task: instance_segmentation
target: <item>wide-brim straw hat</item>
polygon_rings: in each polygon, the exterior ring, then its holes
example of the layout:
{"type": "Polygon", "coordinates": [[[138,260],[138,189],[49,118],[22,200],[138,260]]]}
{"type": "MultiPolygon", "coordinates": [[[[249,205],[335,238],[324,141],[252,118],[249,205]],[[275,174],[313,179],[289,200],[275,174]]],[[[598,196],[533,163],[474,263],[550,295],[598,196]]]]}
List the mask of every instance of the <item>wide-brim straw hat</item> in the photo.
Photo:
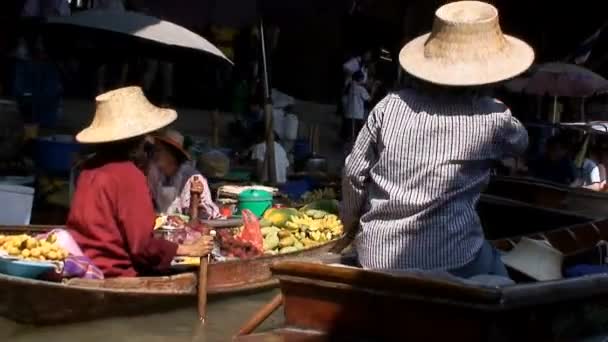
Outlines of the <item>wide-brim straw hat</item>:
{"type": "Polygon", "coordinates": [[[160,108],[150,103],[140,87],[124,87],[99,95],[96,99],[96,110],[92,123],[76,136],[76,140],[81,143],[91,144],[113,142],[141,136],[158,130],[167,126],[178,118],[175,110],[160,108]]]}
{"type": "Polygon", "coordinates": [[[164,131],[159,134],[154,136],[155,139],[170,146],[176,150],[184,156],[187,160],[191,160],[191,156],[184,148],[184,136],[177,131],[172,129],[169,129],[164,131]]]}
{"type": "Polygon", "coordinates": [[[502,256],[503,263],[513,269],[537,281],[546,281],[563,279],[562,268],[564,256],[561,252],[552,247],[548,242],[544,241],[535,240],[527,238],[522,238],[520,242],[509,252],[502,256]]]}
{"type": "Polygon", "coordinates": [[[475,86],[495,83],[515,77],[528,69],[534,61],[534,50],[522,40],[503,34],[499,24],[498,10],[490,4],[476,1],[462,1],[450,3],[441,7],[436,12],[432,32],[416,38],[404,46],[400,53],[400,63],[406,72],[419,79],[435,84],[451,86],[475,86]]]}

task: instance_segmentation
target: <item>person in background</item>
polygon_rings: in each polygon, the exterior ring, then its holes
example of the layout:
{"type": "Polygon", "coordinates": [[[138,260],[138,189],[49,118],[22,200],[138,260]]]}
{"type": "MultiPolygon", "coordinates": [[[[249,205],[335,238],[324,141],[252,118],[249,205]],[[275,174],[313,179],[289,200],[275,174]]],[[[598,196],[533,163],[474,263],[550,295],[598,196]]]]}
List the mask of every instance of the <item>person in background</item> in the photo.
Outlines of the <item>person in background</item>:
{"type": "Polygon", "coordinates": [[[173,259],[176,255],[198,257],[207,255],[213,249],[213,237],[205,236],[188,245],[181,245],[155,238],[153,234],[156,217],[145,173],[149,165],[147,135],[172,123],[178,117],[175,111],[156,107],[149,102],[139,87],[128,87],[115,90],[98,96],[96,111],[91,125],[80,132],[75,138],[79,143],[94,145],[94,156],[85,162],[78,178],[67,221],[66,228],[83,252],[103,273],[106,278],[119,277],[135,277],[168,271],[173,259]]]}
{"type": "Polygon", "coordinates": [[[292,158],[293,149],[296,141],[298,137],[299,125],[299,120],[298,116],[294,111],[294,105],[289,105],[285,107],[284,134],[282,138],[281,136],[282,143],[289,156],[290,156],[290,160],[294,160],[292,158]]]}
{"type": "Polygon", "coordinates": [[[363,123],[367,116],[366,106],[373,96],[367,90],[364,85],[364,74],[360,71],[356,71],[352,77],[352,81],[348,86],[346,93],[345,114],[345,119],[344,124],[346,125],[346,129],[351,142],[353,142],[357,134],[363,125],[363,123]]]}
{"type": "Polygon", "coordinates": [[[545,152],[541,158],[529,163],[528,167],[531,176],[537,178],[561,184],[568,185],[572,184],[576,179],[576,167],[573,161],[570,157],[567,144],[561,136],[552,136],[547,142],[545,148],[545,152]]]}
{"type": "Polygon", "coordinates": [[[202,175],[193,165],[190,155],[184,148],[184,138],[179,132],[170,129],[154,136],[155,143],[154,160],[149,170],[148,179],[153,199],[157,210],[162,213],[171,214],[187,214],[190,206],[190,191],[194,180],[198,179],[203,185],[204,189],[200,199],[199,214],[201,219],[215,219],[220,217],[219,209],[213,201],[207,180],[202,175]]]}
{"type": "Polygon", "coordinates": [[[286,120],[287,112],[288,108],[292,108],[295,103],[295,99],[292,97],[276,89],[272,89],[271,95],[272,99],[273,111],[273,127],[274,131],[283,143],[287,136],[286,127],[286,120]]]}
{"type": "Polygon", "coordinates": [[[494,275],[509,283],[507,271],[498,253],[485,238],[476,207],[482,190],[489,181],[492,162],[523,154],[529,141],[526,130],[503,103],[485,95],[483,86],[511,79],[527,70],[534,60],[534,51],[528,44],[513,37],[506,38],[499,28],[498,10],[488,3],[463,1],[450,3],[437,10],[432,33],[414,39],[400,51],[400,63],[405,71],[416,78],[415,88],[389,94],[371,112],[345,164],[342,188],[343,200],[340,214],[347,235],[355,238],[355,249],[360,263],[363,268],[397,271],[412,269],[445,272],[464,278],[494,275]]]}
{"type": "MultiPolygon", "coordinates": [[[[256,163],[256,173],[260,181],[264,182],[268,182],[268,172],[266,158],[266,145],[265,126],[263,122],[258,122],[253,130],[258,134],[255,145],[251,149],[251,157],[256,163]]],[[[275,151],[275,166],[277,182],[279,184],[283,184],[287,182],[287,172],[290,165],[287,153],[281,144],[279,143],[280,139],[275,132],[274,153],[275,151]]]]}
{"type": "Polygon", "coordinates": [[[71,13],[70,6],[68,0],[26,0],[22,12],[22,17],[38,17],[45,18],[53,16],[69,16],[71,13]]]}
{"type": "Polygon", "coordinates": [[[590,150],[587,158],[584,160],[580,170],[580,180],[577,182],[581,183],[581,187],[593,191],[602,191],[606,185],[605,168],[602,172],[603,167],[601,163],[603,151],[597,146],[593,146],[590,150]]]}
{"type": "Polygon", "coordinates": [[[373,60],[373,54],[371,50],[367,50],[360,56],[356,56],[350,59],[344,63],[342,67],[344,75],[344,87],[347,87],[351,81],[354,73],[360,71],[363,75],[362,83],[366,84],[368,80],[368,70],[373,60]]]}

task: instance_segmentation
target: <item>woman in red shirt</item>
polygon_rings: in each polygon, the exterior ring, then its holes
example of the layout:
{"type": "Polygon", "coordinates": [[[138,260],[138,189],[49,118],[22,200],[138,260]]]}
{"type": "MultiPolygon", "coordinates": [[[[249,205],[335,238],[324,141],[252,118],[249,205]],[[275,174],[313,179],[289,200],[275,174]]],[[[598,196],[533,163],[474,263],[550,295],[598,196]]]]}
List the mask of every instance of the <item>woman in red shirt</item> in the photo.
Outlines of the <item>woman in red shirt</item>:
{"type": "Polygon", "coordinates": [[[86,256],[103,271],[105,277],[131,277],[161,272],[168,269],[173,258],[177,255],[199,257],[209,253],[213,245],[212,237],[206,236],[191,245],[179,245],[153,237],[155,214],[146,177],[142,170],[146,170],[148,160],[146,135],[168,125],[178,117],[175,111],[156,107],[147,101],[139,87],[126,87],[98,96],[95,116],[91,125],[78,134],[76,138],[80,143],[95,144],[95,156],[85,163],[79,176],[66,226],[86,256]]]}

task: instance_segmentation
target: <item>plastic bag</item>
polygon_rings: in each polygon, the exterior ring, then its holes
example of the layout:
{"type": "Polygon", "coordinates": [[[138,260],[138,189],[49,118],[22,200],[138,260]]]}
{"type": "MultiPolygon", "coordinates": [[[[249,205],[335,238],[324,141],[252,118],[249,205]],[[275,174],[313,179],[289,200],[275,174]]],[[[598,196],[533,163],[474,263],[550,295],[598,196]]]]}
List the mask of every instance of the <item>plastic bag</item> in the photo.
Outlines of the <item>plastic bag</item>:
{"type": "Polygon", "coordinates": [[[256,216],[249,210],[243,210],[242,214],[244,225],[243,229],[239,236],[241,240],[251,243],[258,251],[263,252],[263,238],[260,225],[258,220],[256,216]]]}

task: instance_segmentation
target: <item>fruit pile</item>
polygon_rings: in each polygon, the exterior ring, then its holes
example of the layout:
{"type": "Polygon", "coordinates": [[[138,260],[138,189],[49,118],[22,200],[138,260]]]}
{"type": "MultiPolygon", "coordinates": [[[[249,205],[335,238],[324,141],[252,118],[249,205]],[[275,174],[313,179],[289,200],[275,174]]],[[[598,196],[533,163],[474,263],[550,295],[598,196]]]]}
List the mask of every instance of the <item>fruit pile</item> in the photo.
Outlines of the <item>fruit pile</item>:
{"type": "Polygon", "coordinates": [[[343,232],[343,225],[337,215],[332,214],[319,210],[307,210],[299,212],[294,209],[270,209],[264,216],[260,223],[262,227],[262,234],[264,238],[264,252],[271,255],[296,252],[297,251],[316,246],[320,244],[334,240],[342,236],[343,232]]]}
{"type": "Polygon", "coordinates": [[[306,202],[304,203],[309,203],[314,201],[323,200],[332,200],[337,198],[337,194],[333,188],[324,188],[322,189],[316,189],[312,191],[304,193],[301,197],[302,201],[306,202]]]}
{"type": "Polygon", "coordinates": [[[20,235],[0,235],[0,249],[9,255],[9,256],[31,261],[63,261],[68,257],[69,253],[61,247],[56,244],[57,240],[55,235],[53,234],[44,239],[40,239],[24,234],[20,235]]]}
{"type": "Polygon", "coordinates": [[[216,238],[218,243],[220,247],[220,251],[223,256],[230,257],[234,257],[242,259],[246,259],[261,256],[261,254],[259,250],[253,246],[253,244],[249,242],[238,238],[228,229],[219,230],[216,238]]]}

